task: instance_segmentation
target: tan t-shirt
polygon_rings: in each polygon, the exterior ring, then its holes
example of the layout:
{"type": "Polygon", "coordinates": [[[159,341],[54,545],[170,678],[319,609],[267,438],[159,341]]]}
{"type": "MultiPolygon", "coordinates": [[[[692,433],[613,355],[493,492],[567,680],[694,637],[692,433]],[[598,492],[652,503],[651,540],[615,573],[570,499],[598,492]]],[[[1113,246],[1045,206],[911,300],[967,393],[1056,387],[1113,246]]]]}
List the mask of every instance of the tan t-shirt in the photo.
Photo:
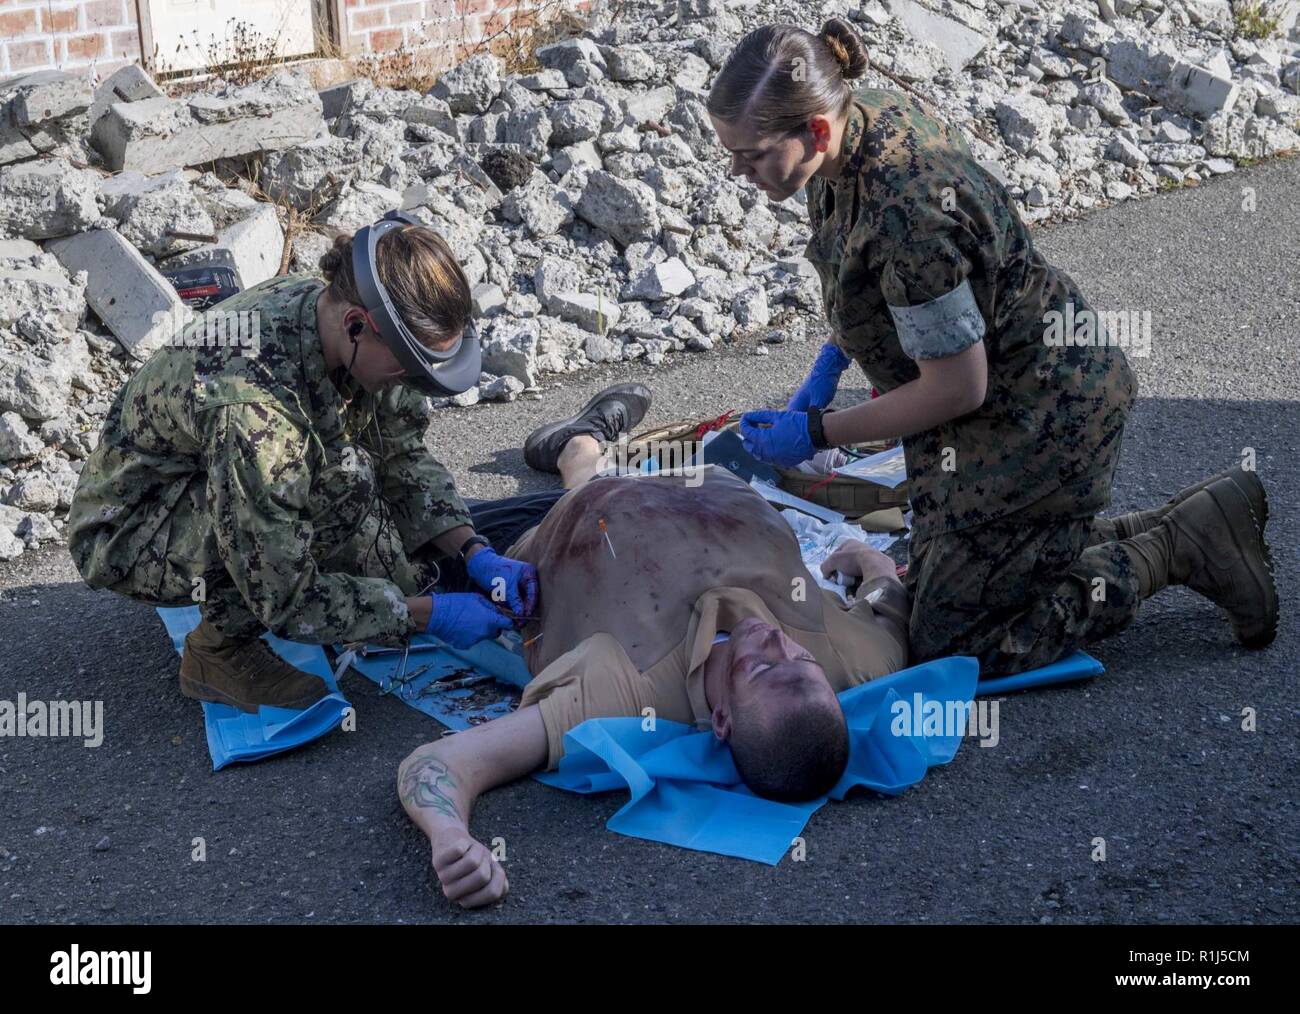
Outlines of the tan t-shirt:
{"type": "Polygon", "coordinates": [[[538,673],[525,690],[520,706],[539,704],[548,737],[548,768],[555,768],[562,754],[564,733],[591,717],[640,717],[648,707],[656,717],[707,729],[711,712],[704,694],[703,666],[717,634],[752,616],[778,627],[814,655],[836,693],[907,666],[908,599],[899,581],[883,578],[862,589],[851,609],[817,584],[802,563],[797,541],[786,522],[760,496],[728,471],[709,466],[700,482],[679,474],[595,479],[560,499],[540,525],[528,532],[507,552],[537,566],[541,585],[541,619],[526,627],[524,637],[544,636],[526,651],[530,670],[538,673]],[[601,519],[607,521],[608,543],[598,527],[601,519]],[[874,603],[866,599],[876,588],[881,592],[874,603]]]}

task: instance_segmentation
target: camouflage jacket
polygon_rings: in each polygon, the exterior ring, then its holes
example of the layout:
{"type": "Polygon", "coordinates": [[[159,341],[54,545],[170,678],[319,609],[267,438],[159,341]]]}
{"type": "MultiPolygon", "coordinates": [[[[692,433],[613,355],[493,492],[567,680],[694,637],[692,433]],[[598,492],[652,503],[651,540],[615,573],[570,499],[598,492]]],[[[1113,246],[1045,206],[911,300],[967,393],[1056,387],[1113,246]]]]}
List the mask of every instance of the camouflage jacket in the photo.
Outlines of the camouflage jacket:
{"type": "Polygon", "coordinates": [[[309,275],[274,278],[221,302],[219,310],[238,315],[235,328],[213,341],[198,322],[186,328],[181,342],[161,348],[124,384],[109,412],[99,446],[84,466],[69,519],[70,541],[90,529],[110,526],[110,569],[125,575],[142,547],[154,537],[196,473],[205,473],[208,509],[221,559],[251,611],[277,635],[317,643],[345,640],[401,640],[413,630],[403,591],[389,579],[320,571],[319,562],[357,531],[375,506],[376,462],[382,477],[382,493],[407,554],[450,529],[471,522],[449,472],[431,456],[423,441],[432,410],[427,398],[400,384],[374,396],[361,390],[347,403],[328,375],[316,325],[316,302],[324,282],[309,275]]]}
{"type": "Polygon", "coordinates": [[[1049,326],[1058,310],[1075,336],[1090,309],[1068,274],[1049,265],[1037,251],[1005,188],[975,161],[963,136],[901,92],[868,89],[856,93],[843,139],[843,169],[837,180],[814,177],[805,188],[812,230],[806,253],[820,274],[826,310],[836,344],[859,364],[879,391],[886,392],[920,376],[916,360],[952,355],[982,339],[989,365],[986,401],[975,411],[904,439],[916,536],[921,539],[1039,508],[1052,516],[1090,517],[1109,504],[1109,480],[1136,384],[1123,351],[1103,336],[1091,345],[1053,341],[1049,326]]]}

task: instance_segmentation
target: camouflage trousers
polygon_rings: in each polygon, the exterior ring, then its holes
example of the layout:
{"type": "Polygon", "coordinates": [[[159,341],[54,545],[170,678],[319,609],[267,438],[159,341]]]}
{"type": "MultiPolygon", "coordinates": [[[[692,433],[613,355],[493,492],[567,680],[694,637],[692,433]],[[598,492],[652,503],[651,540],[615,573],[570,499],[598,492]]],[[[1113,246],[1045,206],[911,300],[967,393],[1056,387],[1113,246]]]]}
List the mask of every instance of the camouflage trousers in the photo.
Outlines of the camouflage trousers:
{"type": "Polygon", "coordinates": [[[1100,518],[1044,519],[1010,518],[948,533],[911,545],[905,583],[913,597],[909,638],[914,663],[948,655],[968,655],[979,659],[982,676],[1007,675],[1036,668],[1058,660],[1086,644],[1115,633],[1132,622],[1140,600],[1137,576],[1111,522],[1100,518]]]}
{"type": "MultiPolygon", "coordinates": [[[[223,564],[206,505],[206,476],[200,473],[188,484],[176,505],[157,504],[155,517],[145,522],[157,531],[138,557],[125,566],[113,557],[110,532],[72,547],[78,569],[93,587],[105,587],[132,600],[163,607],[199,605],[202,617],[231,638],[256,637],[267,629],[246,602],[223,564]],[[110,583],[95,578],[109,573],[125,575],[110,583]]],[[[460,559],[444,557],[432,542],[408,554],[394,524],[384,524],[382,501],[376,510],[365,515],[359,525],[318,525],[313,536],[312,556],[321,572],[391,579],[409,597],[436,587],[443,591],[462,591],[472,587],[460,559]]],[[[497,501],[467,501],[474,527],[502,553],[529,527],[538,523],[564,490],[548,490],[497,501]]]]}

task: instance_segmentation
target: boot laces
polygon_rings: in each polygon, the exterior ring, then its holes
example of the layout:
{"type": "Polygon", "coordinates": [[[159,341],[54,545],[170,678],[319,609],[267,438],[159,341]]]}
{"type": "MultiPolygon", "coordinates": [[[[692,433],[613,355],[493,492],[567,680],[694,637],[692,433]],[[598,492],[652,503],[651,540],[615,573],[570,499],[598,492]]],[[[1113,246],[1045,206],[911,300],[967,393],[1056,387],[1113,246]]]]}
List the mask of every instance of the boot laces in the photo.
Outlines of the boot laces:
{"type": "Polygon", "coordinates": [[[281,661],[261,637],[257,637],[250,643],[241,647],[238,652],[238,674],[247,676],[253,683],[270,671],[278,667],[281,661]]]}

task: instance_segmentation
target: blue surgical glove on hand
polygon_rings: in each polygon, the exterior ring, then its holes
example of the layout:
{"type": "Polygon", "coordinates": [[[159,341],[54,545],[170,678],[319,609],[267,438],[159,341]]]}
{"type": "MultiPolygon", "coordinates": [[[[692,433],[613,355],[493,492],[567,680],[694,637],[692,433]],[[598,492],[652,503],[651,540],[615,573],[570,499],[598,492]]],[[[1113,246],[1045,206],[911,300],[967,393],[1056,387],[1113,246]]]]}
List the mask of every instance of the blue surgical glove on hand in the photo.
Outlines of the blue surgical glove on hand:
{"type": "Polygon", "coordinates": [[[531,617],[536,606],[538,591],[538,577],[536,569],[530,564],[500,555],[490,547],[485,547],[472,554],[466,565],[470,578],[491,597],[493,601],[507,607],[517,616],[531,617]]]}
{"type": "Polygon", "coordinates": [[[478,593],[437,593],[429,596],[432,601],[432,613],[425,632],[436,636],[454,648],[465,649],[482,640],[493,638],[503,630],[512,628],[512,621],[478,593]]]}
{"type": "Polygon", "coordinates": [[[793,467],[817,454],[809,432],[807,412],[761,410],[743,414],[739,427],[744,449],[759,460],[781,467],[793,467]]]}
{"type": "Polygon", "coordinates": [[[811,405],[823,409],[834,399],[840,377],[852,361],[834,343],[825,343],[820,351],[808,376],[789,401],[787,411],[805,412],[811,405]]]}

